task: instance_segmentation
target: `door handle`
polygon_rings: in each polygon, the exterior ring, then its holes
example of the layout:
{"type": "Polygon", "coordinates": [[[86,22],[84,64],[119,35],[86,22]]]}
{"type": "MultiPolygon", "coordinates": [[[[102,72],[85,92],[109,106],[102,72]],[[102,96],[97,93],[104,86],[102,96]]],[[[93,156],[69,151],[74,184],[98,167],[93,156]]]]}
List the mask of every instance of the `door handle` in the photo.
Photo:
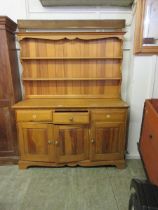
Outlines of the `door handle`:
{"type": "Polygon", "coordinates": [[[94,144],[95,142],[95,140],[93,139],[91,139],[91,143],[94,144]]]}
{"type": "Polygon", "coordinates": [[[49,144],[53,144],[53,141],[49,140],[48,143],[49,144]]]}
{"type": "Polygon", "coordinates": [[[58,145],[59,142],[57,141],[55,141],[55,145],[58,145]]]}

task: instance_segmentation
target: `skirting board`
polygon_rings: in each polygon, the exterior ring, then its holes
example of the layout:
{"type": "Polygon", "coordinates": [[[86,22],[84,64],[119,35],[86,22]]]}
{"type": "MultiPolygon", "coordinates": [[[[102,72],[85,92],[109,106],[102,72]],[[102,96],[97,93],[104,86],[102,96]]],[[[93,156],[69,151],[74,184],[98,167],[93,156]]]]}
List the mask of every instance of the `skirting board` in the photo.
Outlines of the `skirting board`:
{"type": "Polygon", "coordinates": [[[140,155],[138,154],[128,154],[127,156],[126,154],[126,159],[140,159],[140,155]]]}

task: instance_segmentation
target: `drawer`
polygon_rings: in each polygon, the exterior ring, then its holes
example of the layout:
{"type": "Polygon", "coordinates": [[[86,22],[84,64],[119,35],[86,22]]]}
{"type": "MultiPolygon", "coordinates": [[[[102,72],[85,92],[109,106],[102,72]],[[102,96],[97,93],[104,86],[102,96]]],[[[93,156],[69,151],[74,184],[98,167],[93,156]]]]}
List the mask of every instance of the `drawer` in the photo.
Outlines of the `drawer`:
{"type": "Polygon", "coordinates": [[[89,122],[89,112],[54,112],[53,115],[53,123],[56,124],[88,124],[89,122]]]}
{"type": "Polygon", "coordinates": [[[16,111],[16,115],[17,121],[52,121],[52,111],[50,110],[19,110],[21,111],[16,111]]]}
{"type": "Polygon", "coordinates": [[[92,111],[91,117],[92,119],[92,121],[98,121],[113,122],[124,122],[126,119],[126,111],[124,110],[95,110],[97,111],[92,111]]]}

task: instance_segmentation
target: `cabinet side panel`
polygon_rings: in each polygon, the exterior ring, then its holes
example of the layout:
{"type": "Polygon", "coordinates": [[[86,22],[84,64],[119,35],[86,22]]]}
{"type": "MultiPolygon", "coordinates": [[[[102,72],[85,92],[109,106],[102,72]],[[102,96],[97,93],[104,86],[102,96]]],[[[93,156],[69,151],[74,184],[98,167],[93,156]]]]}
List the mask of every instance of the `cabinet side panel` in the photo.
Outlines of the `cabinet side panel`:
{"type": "Polygon", "coordinates": [[[10,66],[10,72],[11,76],[10,79],[12,82],[14,96],[14,100],[13,103],[15,103],[21,100],[22,99],[20,80],[19,70],[17,54],[17,50],[15,44],[15,35],[11,33],[7,32],[8,49],[9,62],[10,66]]]}
{"type": "Polygon", "coordinates": [[[16,130],[14,122],[13,124],[13,119],[10,117],[14,114],[11,112],[9,107],[1,107],[0,110],[0,143],[0,154],[1,156],[12,155],[16,155],[16,152],[15,148],[17,143],[16,140],[16,130]]]}
{"type": "Polygon", "coordinates": [[[0,35],[1,39],[0,44],[0,99],[8,99],[9,97],[9,100],[13,101],[13,96],[12,92],[13,90],[11,78],[10,66],[8,52],[8,47],[7,42],[6,31],[4,30],[0,30],[0,35]]]}

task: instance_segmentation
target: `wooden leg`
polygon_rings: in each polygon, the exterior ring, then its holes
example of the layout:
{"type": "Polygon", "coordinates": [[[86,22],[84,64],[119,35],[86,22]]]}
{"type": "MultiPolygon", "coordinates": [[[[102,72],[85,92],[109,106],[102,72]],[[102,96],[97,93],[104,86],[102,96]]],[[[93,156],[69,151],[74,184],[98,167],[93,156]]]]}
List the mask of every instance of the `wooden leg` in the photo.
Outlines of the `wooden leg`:
{"type": "Polygon", "coordinates": [[[71,167],[74,167],[78,165],[77,163],[68,163],[67,165],[71,167]]]}
{"type": "Polygon", "coordinates": [[[27,162],[23,161],[19,161],[18,166],[19,164],[19,169],[27,169],[29,165],[28,164],[27,162]]]}
{"type": "Polygon", "coordinates": [[[115,163],[116,167],[119,169],[123,169],[127,166],[126,165],[125,161],[119,161],[115,163]]]}

